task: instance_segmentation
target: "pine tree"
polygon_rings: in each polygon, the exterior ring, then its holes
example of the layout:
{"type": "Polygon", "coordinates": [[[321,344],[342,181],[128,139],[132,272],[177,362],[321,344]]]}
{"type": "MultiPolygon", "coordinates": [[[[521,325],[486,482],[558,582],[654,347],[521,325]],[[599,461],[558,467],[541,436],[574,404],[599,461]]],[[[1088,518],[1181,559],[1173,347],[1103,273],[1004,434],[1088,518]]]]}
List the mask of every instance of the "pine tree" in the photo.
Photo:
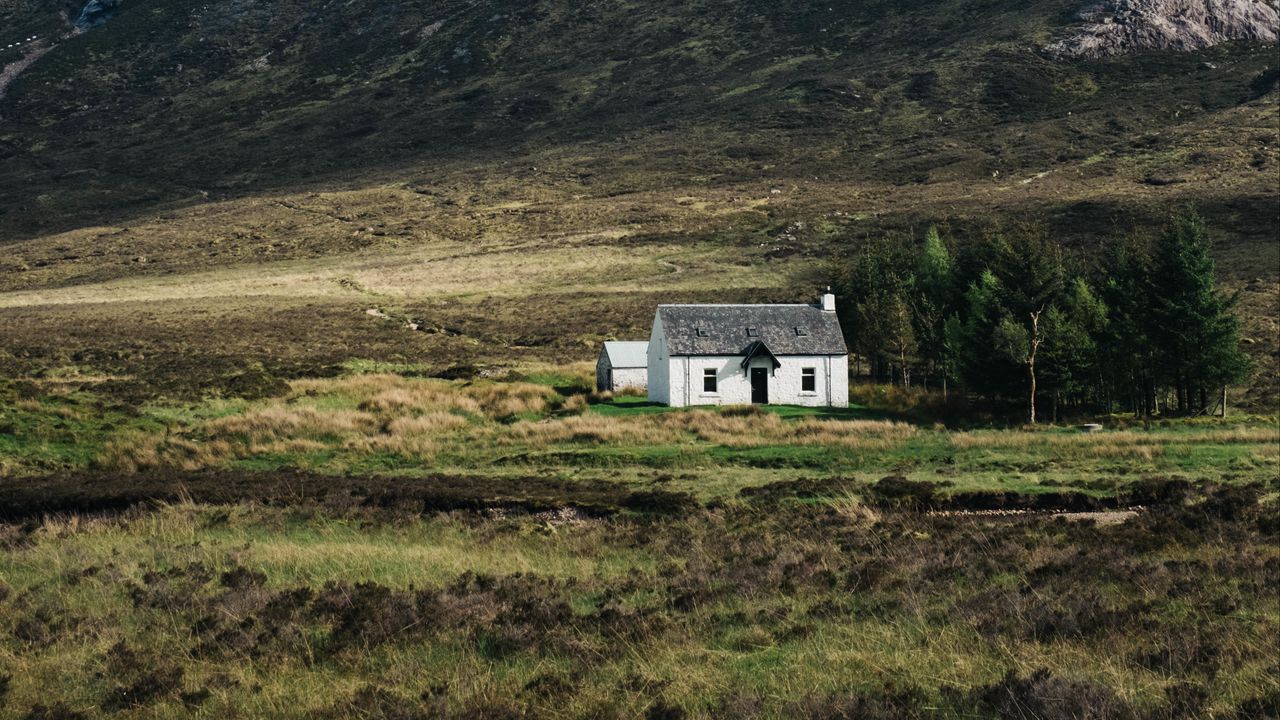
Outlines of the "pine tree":
{"type": "Polygon", "coordinates": [[[884,375],[887,368],[891,376],[894,368],[902,372],[901,364],[915,353],[915,343],[907,294],[910,283],[911,263],[905,244],[894,236],[867,243],[851,261],[844,264],[833,283],[836,292],[846,300],[838,307],[850,347],[872,362],[872,375],[884,375]]]}
{"type": "Polygon", "coordinates": [[[1149,416],[1155,412],[1156,383],[1155,364],[1157,355],[1151,335],[1153,326],[1149,280],[1151,273],[1151,249],[1149,239],[1132,235],[1111,244],[1106,254],[1104,265],[1104,275],[1100,282],[1102,298],[1108,309],[1109,319],[1099,346],[1100,362],[1104,370],[1106,399],[1105,404],[1109,412],[1113,401],[1119,401],[1137,416],[1149,416]]]}
{"type": "Polygon", "coordinates": [[[964,295],[961,320],[951,324],[948,333],[948,342],[957,348],[956,361],[960,374],[968,388],[989,398],[993,398],[1019,392],[1020,356],[1009,355],[1008,351],[1019,346],[1018,340],[1009,338],[1009,325],[1012,321],[1002,299],[1004,289],[1000,281],[991,270],[981,272],[977,280],[970,283],[964,295]]]}
{"type": "Polygon", "coordinates": [[[945,397],[947,388],[947,375],[952,364],[945,335],[945,320],[955,312],[956,295],[955,288],[955,263],[949,250],[935,227],[930,227],[915,260],[910,286],[910,301],[915,335],[918,341],[919,353],[926,364],[926,373],[938,373],[945,397]]]}
{"type": "Polygon", "coordinates": [[[1046,310],[1043,322],[1044,342],[1042,349],[1041,372],[1043,386],[1053,394],[1053,420],[1057,422],[1059,401],[1064,397],[1082,398],[1101,387],[1101,368],[1098,361],[1098,340],[1107,328],[1107,308],[1082,278],[1077,277],[1072,280],[1060,303],[1046,310]]]}
{"type": "Polygon", "coordinates": [[[840,267],[836,285],[848,300],[841,308],[851,346],[872,360],[875,375],[909,386],[913,368],[942,378],[944,394],[950,377],[960,379],[965,389],[992,399],[1023,397],[1029,424],[1039,421],[1038,400],[1042,392],[1052,397],[1055,422],[1061,401],[1111,410],[1118,404],[1144,416],[1171,409],[1202,413],[1220,390],[1225,414],[1225,387],[1245,377],[1249,365],[1239,346],[1240,323],[1233,311],[1236,300],[1215,290],[1213,263],[1203,221],[1191,210],[1177,216],[1154,241],[1136,234],[1110,245],[1099,276],[1089,279],[1068,276],[1060,247],[1035,229],[996,230],[962,245],[956,257],[934,227],[919,246],[899,236],[868,243],[857,256],[840,267]],[[1163,409],[1161,397],[1171,391],[1176,400],[1163,409]]]}
{"type": "Polygon", "coordinates": [[[1236,298],[1223,296],[1215,287],[1215,268],[1210,252],[1210,243],[1203,221],[1194,210],[1189,209],[1174,217],[1155,243],[1150,279],[1152,336],[1160,352],[1158,367],[1164,382],[1174,390],[1177,411],[1184,413],[1208,410],[1208,390],[1221,388],[1247,375],[1248,361],[1239,348],[1239,321],[1233,312],[1236,298]]]}
{"type": "Polygon", "coordinates": [[[1002,299],[1007,313],[1025,332],[1025,354],[1022,360],[1027,381],[1028,423],[1035,424],[1037,420],[1037,362],[1044,335],[1041,323],[1045,312],[1059,300],[1065,285],[1065,272],[1059,246],[1049,241],[1036,229],[1024,229],[1009,237],[998,260],[996,271],[1004,291],[1002,299]]]}

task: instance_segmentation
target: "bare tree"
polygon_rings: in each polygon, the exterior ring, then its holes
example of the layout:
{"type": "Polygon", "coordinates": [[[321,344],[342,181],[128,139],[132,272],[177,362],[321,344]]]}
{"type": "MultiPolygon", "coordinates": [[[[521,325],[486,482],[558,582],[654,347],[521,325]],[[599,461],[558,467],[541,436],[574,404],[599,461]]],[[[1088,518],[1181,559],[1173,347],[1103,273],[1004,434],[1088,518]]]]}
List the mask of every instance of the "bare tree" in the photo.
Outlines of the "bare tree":
{"type": "Polygon", "coordinates": [[[1035,366],[1037,354],[1042,341],[1039,323],[1044,307],[1043,305],[1036,310],[1030,312],[1030,335],[1026,360],[1029,383],[1029,424],[1036,425],[1036,404],[1037,384],[1035,366]]]}

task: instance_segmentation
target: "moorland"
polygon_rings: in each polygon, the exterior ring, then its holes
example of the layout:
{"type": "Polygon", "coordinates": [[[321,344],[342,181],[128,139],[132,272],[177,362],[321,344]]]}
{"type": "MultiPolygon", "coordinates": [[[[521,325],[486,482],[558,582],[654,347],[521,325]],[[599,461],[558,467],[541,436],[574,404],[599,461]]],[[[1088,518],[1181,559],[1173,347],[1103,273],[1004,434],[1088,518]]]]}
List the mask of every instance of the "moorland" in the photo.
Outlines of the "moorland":
{"type": "Polygon", "coordinates": [[[966,717],[1127,718],[1262,717],[1276,709],[1277,477],[1280,437],[1274,418],[1132,421],[1090,434],[1069,427],[952,429],[915,420],[884,387],[861,387],[868,403],[841,410],[741,407],[685,411],[590,391],[591,369],[534,368],[518,376],[457,380],[412,376],[412,369],[355,363],[335,378],[300,380],[265,398],[146,404],[137,413],[104,412],[102,399],[80,390],[14,399],[6,480],[0,480],[4,701],[16,716],[53,717],[200,715],[214,717],[966,717]]]}
{"type": "MultiPolygon", "coordinates": [[[[36,40],[43,54],[0,88],[0,717],[234,717],[1251,718],[1280,716],[1278,329],[1280,269],[1276,49],[1252,43],[1064,62],[1040,51],[1071,27],[1078,3],[1065,1],[797,2],[243,2],[128,1],[89,31],[69,31],[74,3],[21,0],[0,4],[0,33],[36,40]],[[1144,417],[1086,409],[1032,429],[1011,409],[964,392],[855,383],[849,409],[741,408],[673,410],[592,389],[590,364],[604,339],[646,338],[657,302],[809,302],[870,239],[922,237],[933,226],[956,248],[1011,224],[1032,224],[1078,267],[1094,267],[1112,239],[1152,233],[1188,203],[1205,219],[1220,292],[1235,298],[1250,375],[1231,388],[1228,417],[1144,417]]],[[[27,46],[0,50],[5,69],[26,57],[27,46]]]]}

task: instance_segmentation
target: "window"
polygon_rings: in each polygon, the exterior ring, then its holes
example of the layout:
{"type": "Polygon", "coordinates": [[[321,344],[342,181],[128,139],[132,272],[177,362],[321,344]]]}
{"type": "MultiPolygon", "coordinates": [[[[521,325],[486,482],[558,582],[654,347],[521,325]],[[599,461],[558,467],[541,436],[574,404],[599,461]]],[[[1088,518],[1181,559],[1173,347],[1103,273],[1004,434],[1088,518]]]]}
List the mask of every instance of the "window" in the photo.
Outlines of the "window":
{"type": "Polygon", "coordinates": [[[707,329],[698,326],[695,330],[695,335],[698,337],[708,337],[708,333],[707,329]]]}
{"type": "Polygon", "coordinates": [[[715,368],[706,368],[703,372],[703,389],[704,393],[717,393],[717,372],[715,368]]]}
{"type": "Polygon", "coordinates": [[[795,327],[794,330],[796,336],[800,337],[809,335],[808,334],[807,330],[801,327],[795,327]]]}
{"type": "Polygon", "coordinates": [[[746,330],[748,337],[759,337],[759,332],[757,328],[753,327],[747,327],[746,330]]]}
{"type": "Polygon", "coordinates": [[[811,393],[816,392],[816,368],[802,368],[801,391],[811,393]]]}

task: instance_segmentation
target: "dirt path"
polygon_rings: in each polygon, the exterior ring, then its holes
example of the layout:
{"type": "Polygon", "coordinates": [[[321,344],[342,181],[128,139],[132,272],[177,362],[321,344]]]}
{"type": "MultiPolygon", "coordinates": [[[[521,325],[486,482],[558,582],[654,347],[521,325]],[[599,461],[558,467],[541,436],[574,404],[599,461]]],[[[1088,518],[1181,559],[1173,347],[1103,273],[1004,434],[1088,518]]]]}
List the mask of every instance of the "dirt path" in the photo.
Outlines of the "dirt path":
{"type": "Polygon", "coordinates": [[[0,71],[0,99],[4,98],[8,87],[27,69],[43,56],[55,48],[57,44],[45,45],[41,42],[31,47],[23,57],[3,67],[0,71]]]}
{"type": "Polygon", "coordinates": [[[685,271],[683,268],[664,258],[656,258],[656,263],[666,268],[670,269],[669,277],[678,275],[685,271]]]}
{"type": "Polygon", "coordinates": [[[1138,516],[1146,507],[1135,506],[1131,508],[1093,511],[1077,511],[1030,509],[953,510],[929,511],[928,515],[936,517],[1007,517],[1031,515],[1040,515],[1050,519],[1060,517],[1069,521],[1092,521],[1099,525],[1112,525],[1124,523],[1138,516]]]}

